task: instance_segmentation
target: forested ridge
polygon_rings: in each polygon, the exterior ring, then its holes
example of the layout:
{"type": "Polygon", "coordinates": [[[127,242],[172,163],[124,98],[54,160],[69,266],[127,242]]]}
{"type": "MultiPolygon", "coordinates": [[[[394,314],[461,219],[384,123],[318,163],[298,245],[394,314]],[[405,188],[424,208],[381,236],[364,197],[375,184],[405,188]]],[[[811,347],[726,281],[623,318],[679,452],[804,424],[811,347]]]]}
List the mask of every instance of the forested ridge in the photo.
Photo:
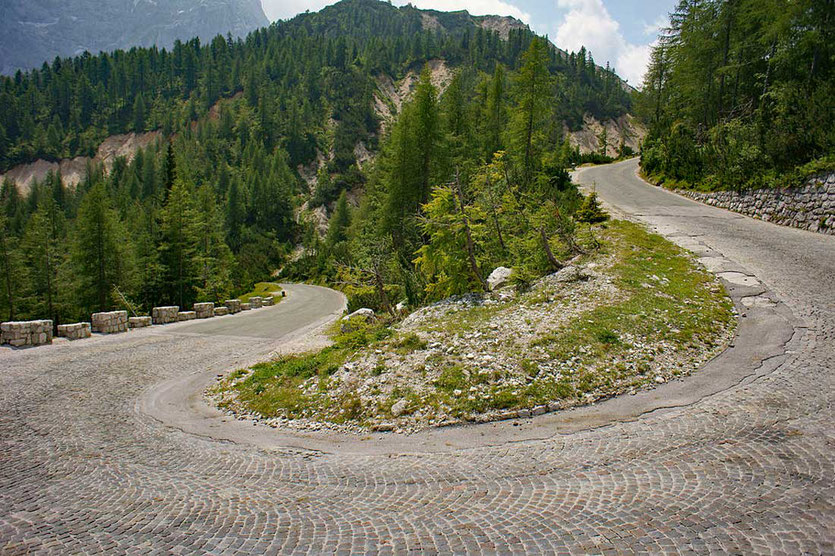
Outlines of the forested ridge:
{"type": "Polygon", "coordinates": [[[506,41],[464,12],[429,12],[441,25],[425,30],[422,11],[369,0],[349,0],[252,33],[244,40],[219,37],[204,46],[196,40],[177,44],[171,52],[154,48],[62,59],[0,81],[0,166],[4,168],[40,157],[51,159],[91,154],[105,136],[132,131],[160,130],[165,139],[138,153],[130,163],[118,159],[109,173],[93,165],[77,188],[67,188],[54,173],[23,196],[11,182],[2,184],[1,318],[52,318],[56,323],[85,318],[90,311],[128,306],[142,312],[165,302],[186,307],[198,300],[220,300],[239,293],[283,266],[284,276],[342,285],[353,298],[384,309],[406,296],[413,305],[434,297],[480,288],[489,270],[500,263],[518,267],[520,279],[559,266],[559,258],[577,250],[572,215],[580,200],[563,169],[580,156],[565,140],[564,129],[579,126],[585,112],[604,119],[626,113],[632,100],[613,71],[597,67],[586,52],[563,54],[525,28],[511,29],[506,41]],[[425,68],[413,95],[383,135],[374,105],[380,76],[401,77],[439,58],[456,72],[443,94],[433,84],[425,68]],[[308,206],[325,205],[332,214],[327,237],[321,238],[309,218],[295,216],[304,202],[308,206]],[[322,163],[312,188],[299,177],[298,167],[322,163]],[[379,157],[360,168],[354,151],[360,141],[379,157]],[[363,193],[357,207],[347,202],[346,192],[363,193]]]}
{"type": "Polygon", "coordinates": [[[637,108],[651,127],[642,151],[642,167],[648,175],[675,185],[713,189],[729,189],[795,185],[812,172],[835,168],[835,0],[681,0],[671,16],[671,24],[652,53],[652,60],[637,108]]]}

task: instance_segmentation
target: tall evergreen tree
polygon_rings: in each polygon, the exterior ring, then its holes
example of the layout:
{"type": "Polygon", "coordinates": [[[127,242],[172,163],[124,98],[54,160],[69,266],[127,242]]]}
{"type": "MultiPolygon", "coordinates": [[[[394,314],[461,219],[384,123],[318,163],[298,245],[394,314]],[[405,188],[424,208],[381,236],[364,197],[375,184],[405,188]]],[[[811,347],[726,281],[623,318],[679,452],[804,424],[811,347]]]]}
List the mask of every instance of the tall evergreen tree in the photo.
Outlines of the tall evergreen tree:
{"type": "Polygon", "coordinates": [[[87,311],[104,311],[112,307],[111,293],[115,285],[126,289],[129,281],[132,264],[130,246],[127,235],[103,184],[95,184],[86,194],[80,205],[74,233],[73,266],[78,277],[80,305],[87,311]]]}

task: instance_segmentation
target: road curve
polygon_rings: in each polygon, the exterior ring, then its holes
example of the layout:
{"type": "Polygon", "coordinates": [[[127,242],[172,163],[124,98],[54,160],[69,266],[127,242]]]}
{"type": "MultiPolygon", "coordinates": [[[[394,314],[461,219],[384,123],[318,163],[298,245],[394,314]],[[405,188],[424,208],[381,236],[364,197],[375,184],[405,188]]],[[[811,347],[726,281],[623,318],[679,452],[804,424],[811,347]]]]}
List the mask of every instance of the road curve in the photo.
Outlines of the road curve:
{"type": "MultiPolygon", "coordinates": [[[[696,401],[602,426],[514,439],[503,429],[495,442],[442,451],[311,450],[289,444],[265,445],[241,434],[220,437],[191,430],[163,407],[196,386],[163,388],[189,377],[224,371],[265,356],[288,339],[289,329],[253,323],[268,312],[304,312],[294,291],[279,307],[213,320],[27,350],[0,350],[0,552],[227,553],[342,553],[463,552],[467,553],[649,551],[832,553],[835,548],[835,422],[832,403],[835,357],[835,238],[774,226],[689,201],[640,182],[634,161],[580,171],[578,180],[596,186],[605,201],[704,255],[705,264],[717,265],[732,285],[751,289],[752,310],[778,301],[790,314],[792,333],[784,354],[763,361],[737,361],[747,378],[696,401]]],[[[459,436],[494,435],[491,426],[457,429],[459,436]]],[[[541,419],[512,429],[546,431],[555,425],[541,419]]],[[[312,304],[327,291],[306,290],[312,304]]],[[[304,329],[322,321],[308,314],[304,329]]]]}

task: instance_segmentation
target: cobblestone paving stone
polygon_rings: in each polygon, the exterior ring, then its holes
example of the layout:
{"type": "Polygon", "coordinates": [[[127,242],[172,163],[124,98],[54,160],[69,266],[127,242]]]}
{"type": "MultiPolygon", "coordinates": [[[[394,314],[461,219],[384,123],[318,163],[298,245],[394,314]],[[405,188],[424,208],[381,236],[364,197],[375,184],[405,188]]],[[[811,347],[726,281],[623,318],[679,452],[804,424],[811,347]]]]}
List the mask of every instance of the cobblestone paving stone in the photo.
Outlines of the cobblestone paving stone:
{"type": "MultiPolygon", "coordinates": [[[[778,293],[802,324],[786,361],[775,371],[678,410],[651,413],[637,420],[547,439],[441,453],[380,456],[263,449],[241,443],[216,441],[169,428],[135,410],[140,392],[163,380],[207,368],[221,372],[270,351],[273,342],[267,339],[186,334],[150,329],[67,344],[0,352],[0,552],[5,553],[334,553],[458,553],[657,552],[833,553],[835,546],[835,417],[833,410],[835,359],[835,239],[733,216],[648,189],[648,200],[631,208],[644,219],[660,225],[674,225],[745,266],[778,293]]],[[[581,178],[632,180],[633,162],[587,172],[581,178]]],[[[598,184],[603,199],[618,203],[618,196],[598,184]]]]}

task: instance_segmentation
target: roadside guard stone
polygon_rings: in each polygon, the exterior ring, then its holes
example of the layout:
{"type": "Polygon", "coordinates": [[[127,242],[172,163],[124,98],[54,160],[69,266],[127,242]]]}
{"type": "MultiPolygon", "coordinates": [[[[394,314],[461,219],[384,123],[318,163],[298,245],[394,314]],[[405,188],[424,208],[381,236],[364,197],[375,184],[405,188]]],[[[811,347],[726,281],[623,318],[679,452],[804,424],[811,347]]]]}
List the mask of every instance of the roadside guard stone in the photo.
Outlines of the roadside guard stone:
{"type": "Polygon", "coordinates": [[[248,311],[252,308],[251,304],[247,302],[248,303],[240,303],[240,310],[244,311],[248,311]]]}
{"type": "Polygon", "coordinates": [[[225,300],[224,304],[228,309],[230,314],[234,314],[241,311],[241,304],[240,300],[236,299],[229,300],[225,300]]]}
{"type": "Polygon", "coordinates": [[[210,302],[204,302],[200,303],[194,303],[194,310],[198,319],[210,318],[214,316],[214,303],[210,302]]]}
{"type": "Polygon", "coordinates": [[[152,316],[136,316],[129,318],[129,327],[133,329],[134,328],[141,328],[148,327],[152,325],[152,316]]]}
{"type": "Polygon", "coordinates": [[[178,321],[179,306],[164,306],[162,307],[154,307],[152,310],[152,320],[153,324],[164,324],[176,322],[178,321]]]}
{"type": "Polygon", "coordinates": [[[60,337],[64,337],[70,340],[82,339],[91,337],[92,330],[91,323],[85,322],[78,323],[58,325],[57,330],[57,335],[60,337]]]}
{"type": "Polygon", "coordinates": [[[0,324],[0,344],[8,344],[15,347],[34,346],[48,344],[52,344],[53,334],[53,321],[49,320],[38,320],[34,321],[11,321],[0,324]]]}
{"type": "Polygon", "coordinates": [[[221,307],[215,307],[213,311],[215,317],[221,316],[225,316],[229,314],[229,310],[227,307],[223,306],[221,307]]]}
{"type": "Polygon", "coordinates": [[[273,306],[275,301],[274,302],[274,297],[270,295],[263,298],[262,297],[262,302],[263,306],[273,306]]]}
{"type": "Polygon", "coordinates": [[[108,334],[128,332],[128,315],[127,311],[111,311],[107,312],[94,313],[91,317],[92,331],[98,333],[108,334]]]}
{"type": "Polygon", "coordinates": [[[184,321],[193,320],[197,318],[197,313],[194,311],[182,311],[178,313],[178,321],[184,321]]]}
{"type": "Polygon", "coordinates": [[[249,298],[249,302],[252,309],[261,308],[263,304],[263,302],[262,297],[258,296],[254,296],[249,298]]]}

